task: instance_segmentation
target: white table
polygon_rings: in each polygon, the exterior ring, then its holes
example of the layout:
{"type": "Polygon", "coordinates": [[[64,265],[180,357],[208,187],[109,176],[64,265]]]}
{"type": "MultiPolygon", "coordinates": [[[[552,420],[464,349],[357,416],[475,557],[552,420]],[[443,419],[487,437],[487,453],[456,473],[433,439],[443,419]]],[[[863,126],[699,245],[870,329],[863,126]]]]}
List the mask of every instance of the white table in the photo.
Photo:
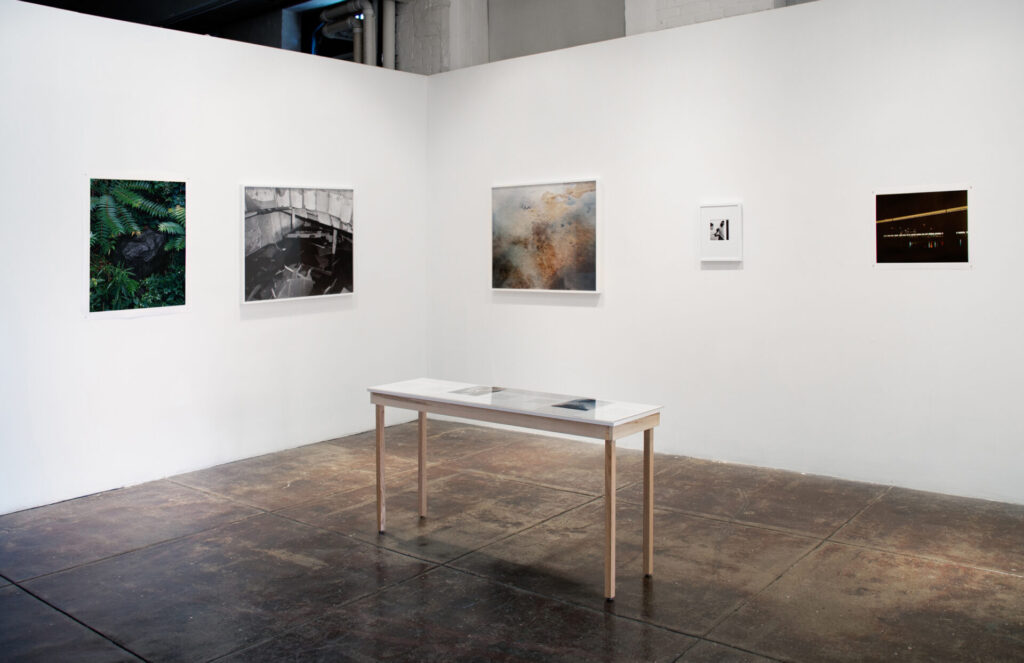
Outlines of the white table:
{"type": "Polygon", "coordinates": [[[563,395],[422,378],[368,388],[376,408],[377,530],[385,533],[384,416],[385,406],[415,410],[419,412],[418,481],[420,518],[427,516],[426,461],[426,414],[430,413],[600,439],[605,440],[605,598],[613,601],[615,593],[616,468],[615,441],[619,438],[644,431],[643,490],[643,569],[646,577],[653,574],[653,428],[660,423],[661,406],[597,400],[593,398],[563,395]]]}

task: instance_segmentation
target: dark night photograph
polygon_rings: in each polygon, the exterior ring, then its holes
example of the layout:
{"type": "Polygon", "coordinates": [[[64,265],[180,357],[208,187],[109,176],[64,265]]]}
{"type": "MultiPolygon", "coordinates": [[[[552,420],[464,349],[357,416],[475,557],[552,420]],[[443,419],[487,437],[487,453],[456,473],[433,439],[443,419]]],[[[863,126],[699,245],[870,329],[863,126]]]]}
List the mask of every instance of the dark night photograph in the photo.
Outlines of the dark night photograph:
{"type": "Polygon", "coordinates": [[[876,196],[876,263],[968,263],[968,213],[967,190],[937,192],[887,194],[876,196]]]}

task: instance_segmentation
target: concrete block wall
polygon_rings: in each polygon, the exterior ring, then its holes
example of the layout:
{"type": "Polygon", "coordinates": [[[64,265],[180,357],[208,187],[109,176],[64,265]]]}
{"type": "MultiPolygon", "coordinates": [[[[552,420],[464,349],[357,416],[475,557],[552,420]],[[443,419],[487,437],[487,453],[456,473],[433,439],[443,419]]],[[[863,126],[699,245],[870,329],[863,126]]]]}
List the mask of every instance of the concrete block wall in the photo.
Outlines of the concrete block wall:
{"type": "Polygon", "coordinates": [[[657,29],[675,27],[710,20],[719,19],[774,8],[776,0],[656,0],[657,29]]]}
{"type": "MultiPolygon", "coordinates": [[[[428,75],[503,58],[502,47],[490,44],[498,35],[498,42],[526,38],[514,21],[502,21],[497,25],[487,25],[488,6],[492,0],[408,0],[397,4],[396,17],[396,68],[405,71],[428,75]],[[504,35],[500,30],[508,30],[519,34],[504,35]]],[[[625,21],[625,34],[629,35],[675,27],[797,4],[808,0],[621,0],[625,21]]],[[[580,17],[573,0],[550,0],[551,10],[549,17],[551,21],[577,21],[580,17]]],[[[566,47],[556,39],[532,32],[528,36],[534,41],[548,39],[553,43],[530,46],[529,53],[566,47]]],[[[511,7],[507,1],[491,7],[497,9],[511,7]]],[[[568,33],[576,26],[567,24],[561,32],[568,33]]]]}
{"type": "Polygon", "coordinates": [[[629,35],[676,27],[786,6],[795,3],[790,0],[625,0],[626,34],[629,35]]]}
{"type": "Polygon", "coordinates": [[[396,68],[403,71],[426,75],[438,73],[450,70],[450,20],[451,0],[412,0],[408,2],[396,2],[396,68]]]}

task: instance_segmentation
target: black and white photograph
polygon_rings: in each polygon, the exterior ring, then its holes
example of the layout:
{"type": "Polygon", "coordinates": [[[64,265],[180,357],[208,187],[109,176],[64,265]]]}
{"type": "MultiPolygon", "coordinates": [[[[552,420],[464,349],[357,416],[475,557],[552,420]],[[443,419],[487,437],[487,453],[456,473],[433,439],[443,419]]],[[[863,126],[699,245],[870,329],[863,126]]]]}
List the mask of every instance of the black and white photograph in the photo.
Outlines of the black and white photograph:
{"type": "Polygon", "coordinates": [[[353,189],[259,187],[244,187],[244,301],[249,302],[348,294],[353,293],[353,189]]]}
{"type": "Polygon", "coordinates": [[[880,264],[893,263],[968,263],[968,190],[876,194],[876,262],[880,264]]]}
{"type": "Polygon", "coordinates": [[[700,208],[699,223],[701,228],[699,246],[701,262],[740,262],[743,258],[742,233],[742,212],[740,204],[723,204],[721,205],[705,205],[700,208]]]}
{"type": "Polygon", "coordinates": [[[710,237],[711,241],[729,241],[729,219],[714,219],[709,223],[710,237]]]}

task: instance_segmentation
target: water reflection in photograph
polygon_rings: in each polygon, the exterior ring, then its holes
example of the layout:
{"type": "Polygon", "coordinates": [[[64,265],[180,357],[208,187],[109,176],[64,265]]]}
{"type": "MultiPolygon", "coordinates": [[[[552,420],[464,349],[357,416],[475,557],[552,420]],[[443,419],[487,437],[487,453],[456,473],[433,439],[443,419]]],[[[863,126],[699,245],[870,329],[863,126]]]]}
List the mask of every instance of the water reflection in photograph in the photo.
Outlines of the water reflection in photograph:
{"type": "Polygon", "coordinates": [[[968,190],[934,192],[882,194],[876,196],[876,263],[968,263],[968,190]]]}

